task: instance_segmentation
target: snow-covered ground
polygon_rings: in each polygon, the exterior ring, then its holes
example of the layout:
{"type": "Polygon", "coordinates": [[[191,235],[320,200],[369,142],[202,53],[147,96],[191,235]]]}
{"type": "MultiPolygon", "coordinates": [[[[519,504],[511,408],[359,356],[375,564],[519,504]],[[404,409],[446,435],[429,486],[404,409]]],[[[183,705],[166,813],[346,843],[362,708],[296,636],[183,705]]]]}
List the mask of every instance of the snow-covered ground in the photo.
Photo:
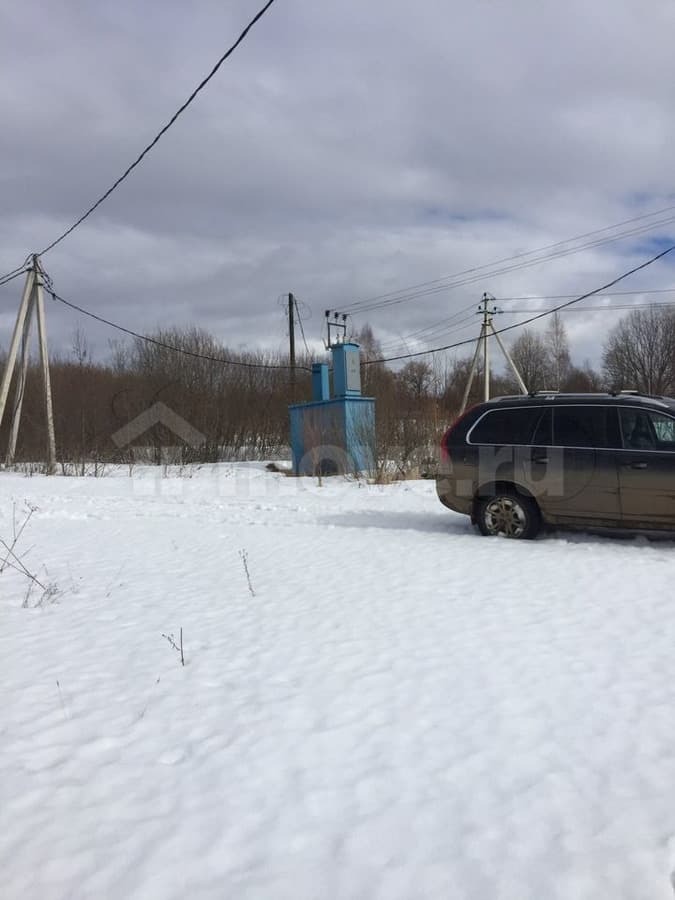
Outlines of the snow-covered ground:
{"type": "Polygon", "coordinates": [[[26,599],[27,578],[8,568],[0,576],[0,896],[6,900],[221,900],[418,900],[656,900],[672,898],[671,873],[675,866],[675,543],[558,535],[527,543],[477,537],[466,520],[440,507],[431,481],[375,487],[330,478],[323,487],[268,472],[260,465],[233,464],[200,469],[190,478],[163,477],[152,469],[98,479],[0,475],[0,537],[8,541],[28,502],[37,507],[15,549],[27,568],[59,591],[40,605],[40,589],[26,599]],[[178,637],[183,628],[185,664],[163,635],[178,637]]]}

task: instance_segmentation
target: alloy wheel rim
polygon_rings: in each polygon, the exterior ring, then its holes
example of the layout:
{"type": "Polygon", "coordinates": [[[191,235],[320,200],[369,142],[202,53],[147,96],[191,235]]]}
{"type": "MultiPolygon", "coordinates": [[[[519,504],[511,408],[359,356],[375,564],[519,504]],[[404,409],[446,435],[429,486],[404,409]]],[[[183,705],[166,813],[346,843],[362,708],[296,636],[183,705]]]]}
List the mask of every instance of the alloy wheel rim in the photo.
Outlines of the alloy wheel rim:
{"type": "Polygon", "coordinates": [[[487,505],[484,517],[486,527],[490,534],[499,535],[514,538],[520,537],[525,530],[527,518],[524,509],[511,497],[497,497],[487,505]]]}

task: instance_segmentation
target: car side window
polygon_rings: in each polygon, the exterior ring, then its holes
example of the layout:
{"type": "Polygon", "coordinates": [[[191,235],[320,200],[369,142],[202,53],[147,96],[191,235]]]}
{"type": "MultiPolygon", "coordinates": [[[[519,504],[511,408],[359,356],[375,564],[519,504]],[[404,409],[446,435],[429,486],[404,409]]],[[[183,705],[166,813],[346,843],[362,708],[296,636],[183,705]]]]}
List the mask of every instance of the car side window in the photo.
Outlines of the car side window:
{"type": "Polygon", "coordinates": [[[553,411],[553,437],[555,446],[587,448],[607,448],[606,423],[606,408],[599,405],[589,405],[587,406],[566,406],[556,407],[553,411]]]}
{"type": "Polygon", "coordinates": [[[619,412],[622,437],[624,449],[639,450],[663,450],[675,452],[675,419],[657,412],[635,408],[621,408],[619,412]]]}
{"type": "Polygon", "coordinates": [[[667,444],[671,446],[667,449],[675,449],[675,419],[658,413],[650,413],[650,418],[654,427],[658,444],[667,444]]]}
{"type": "Polygon", "coordinates": [[[543,411],[537,424],[533,437],[532,443],[536,446],[551,446],[553,443],[553,420],[552,409],[548,408],[543,411]]]}
{"type": "Polygon", "coordinates": [[[606,407],[606,418],[607,448],[622,449],[622,440],[617,406],[606,407]]]}
{"type": "Polygon", "coordinates": [[[489,410],[473,427],[468,434],[468,441],[472,444],[511,445],[526,445],[530,443],[535,425],[541,412],[538,407],[519,407],[501,408],[489,410]]]}

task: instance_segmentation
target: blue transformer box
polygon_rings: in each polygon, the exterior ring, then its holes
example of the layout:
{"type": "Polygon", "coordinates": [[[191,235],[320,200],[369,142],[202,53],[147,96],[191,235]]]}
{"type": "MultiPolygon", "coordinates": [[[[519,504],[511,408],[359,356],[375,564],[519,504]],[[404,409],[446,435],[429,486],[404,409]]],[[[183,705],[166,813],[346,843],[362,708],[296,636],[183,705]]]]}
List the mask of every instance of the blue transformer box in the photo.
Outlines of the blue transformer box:
{"type": "Polygon", "coordinates": [[[375,463],[375,400],[361,395],[360,352],[357,344],[346,342],[331,346],[333,361],[333,397],[330,396],[328,365],[315,363],[312,368],[312,401],[294,405],[289,406],[293,470],[296,475],[341,474],[372,471],[375,463]]]}

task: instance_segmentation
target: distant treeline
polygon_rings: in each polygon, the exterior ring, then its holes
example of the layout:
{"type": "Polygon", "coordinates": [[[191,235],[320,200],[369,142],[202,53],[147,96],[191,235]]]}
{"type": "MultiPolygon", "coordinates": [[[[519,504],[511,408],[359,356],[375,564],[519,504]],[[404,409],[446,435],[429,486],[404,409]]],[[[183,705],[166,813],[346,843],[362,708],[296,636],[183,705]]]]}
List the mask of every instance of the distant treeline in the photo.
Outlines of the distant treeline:
{"type": "MultiPolygon", "coordinates": [[[[94,361],[80,333],[74,336],[72,353],[51,360],[51,371],[58,459],[85,468],[93,463],[131,462],[143,447],[151,460],[162,462],[163,448],[179,445],[178,456],[185,462],[210,462],[234,458],[274,458],[287,455],[289,436],[288,403],[310,399],[310,373],[300,368],[294,389],[288,369],[228,365],[179,353],[140,340],[112,345],[108,360],[94,361]],[[156,423],[126,446],[118,446],[112,436],[159,400],[204,436],[204,443],[195,448],[183,443],[164,424],[156,423]]],[[[572,363],[566,332],[559,317],[552,317],[546,332],[522,330],[509,349],[529,389],[585,391],[630,388],[658,394],[675,395],[675,310],[647,308],[630,313],[611,330],[604,345],[602,371],[572,363]]],[[[376,361],[383,353],[369,326],[352,336],[362,347],[362,393],[376,398],[377,454],[383,459],[395,460],[403,471],[418,466],[435,448],[442,432],[459,410],[470,365],[470,356],[451,360],[428,357],[409,360],[397,369],[376,361]]],[[[159,341],[201,356],[230,359],[239,363],[287,366],[289,359],[275,353],[233,353],[202,329],[169,329],[152,335],[159,341]]],[[[41,461],[45,455],[44,421],[39,368],[30,364],[16,461],[41,461]]],[[[504,368],[491,379],[491,395],[518,392],[516,381],[504,368]]],[[[0,459],[4,456],[14,398],[13,387],[0,436],[0,459]]],[[[469,402],[482,399],[482,374],[477,373],[469,402]]],[[[309,369],[314,359],[298,358],[298,365],[309,369]]]]}

